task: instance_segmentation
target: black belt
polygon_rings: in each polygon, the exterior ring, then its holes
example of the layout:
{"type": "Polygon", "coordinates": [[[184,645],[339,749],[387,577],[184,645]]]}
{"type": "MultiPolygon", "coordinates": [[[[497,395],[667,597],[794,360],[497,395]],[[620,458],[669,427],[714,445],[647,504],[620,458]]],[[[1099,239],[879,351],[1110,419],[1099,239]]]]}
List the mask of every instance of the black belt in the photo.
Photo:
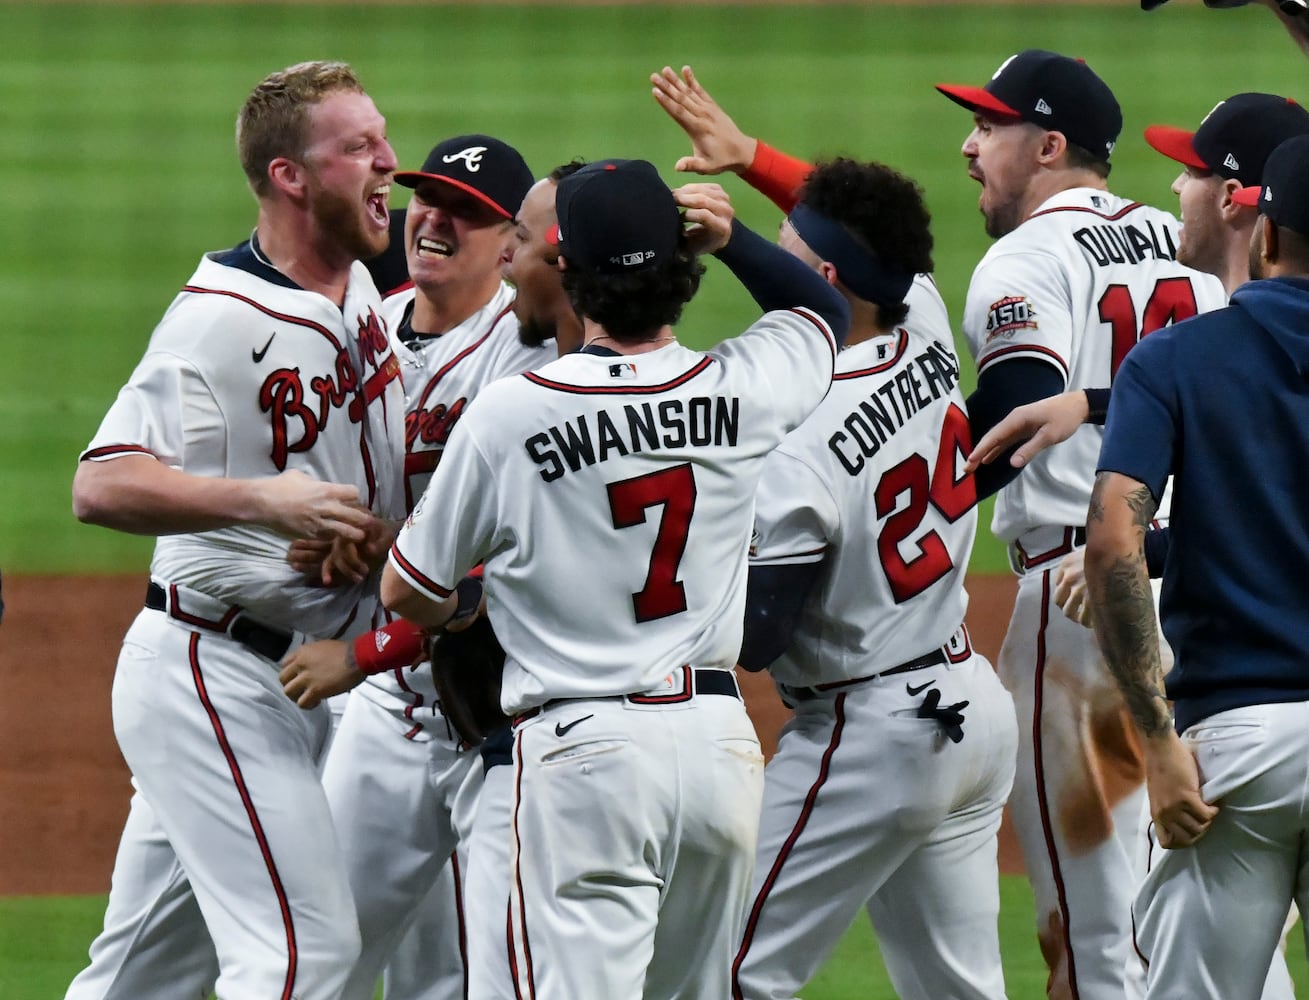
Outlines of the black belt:
{"type": "Polygon", "coordinates": [[[257,623],[239,610],[233,609],[222,619],[214,621],[187,614],[176,607],[176,601],[171,608],[167,593],[162,586],[152,581],[148,584],[145,605],[148,609],[164,612],[176,620],[213,631],[226,634],[252,651],[274,662],[279,662],[286,654],[293,640],[292,634],[257,623]]]}
{"type": "Polygon", "coordinates": [[[515,726],[530,719],[555,706],[579,701],[606,700],[610,697],[617,697],[638,705],[656,705],[684,703],[696,695],[722,695],[741,699],[741,694],[733,673],[727,670],[707,668],[686,668],[689,674],[681,691],[665,695],[640,693],[617,696],[600,696],[596,698],[564,698],[547,701],[544,705],[528,709],[512,718],[515,726]]]}
{"type": "Polygon", "coordinates": [[[924,669],[947,663],[949,659],[945,648],[941,647],[921,656],[904,662],[874,674],[847,680],[800,688],[785,686],[785,695],[792,700],[799,701],[811,700],[831,691],[868,682],[877,679],[924,669]]]}

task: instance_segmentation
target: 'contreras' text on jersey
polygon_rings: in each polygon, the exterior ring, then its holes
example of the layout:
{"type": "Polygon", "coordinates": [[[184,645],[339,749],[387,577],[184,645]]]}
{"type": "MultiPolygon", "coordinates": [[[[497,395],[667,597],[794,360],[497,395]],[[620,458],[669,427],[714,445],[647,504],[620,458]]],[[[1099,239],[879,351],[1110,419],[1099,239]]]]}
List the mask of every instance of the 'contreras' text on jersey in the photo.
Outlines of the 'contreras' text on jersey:
{"type": "Polygon", "coordinates": [[[583,414],[531,436],[523,444],[532,461],[543,467],[538,473],[545,482],[551,482],[572,471],[630,453],[688,447],[736,445],[739,421],[739,398],[719,396],[664,400],[658,403],[625,404],[614,411],[601,410],[593,414],[583,414]]]}
{"type": "Polygon", "coordinates": [[[939,344],[931,344],[929,348],[895,371],[892,376],[871,390],[856,409],[844,418],[841,429],[830,435],[828,446],[851,476],[857,476],[866,466],[865,459],[876,455],[883,444],[921,410],[953,389],[959,378],[959,367],[952,353],[939,344]]]}
{"type": "Polygon", "coordinates": [[[1134,224],[1113,225],[1097,224],[1076,230],[1072,236],[1098,266],[1105,267],[1115,263],[1137,264],[1145,260],[1175,260],[1176,252],[1172,234],[1166,227],[1162,227],[1162,233],[1158,232],[1153,223],[1146,221],[1144,231],[1134,224]]]}

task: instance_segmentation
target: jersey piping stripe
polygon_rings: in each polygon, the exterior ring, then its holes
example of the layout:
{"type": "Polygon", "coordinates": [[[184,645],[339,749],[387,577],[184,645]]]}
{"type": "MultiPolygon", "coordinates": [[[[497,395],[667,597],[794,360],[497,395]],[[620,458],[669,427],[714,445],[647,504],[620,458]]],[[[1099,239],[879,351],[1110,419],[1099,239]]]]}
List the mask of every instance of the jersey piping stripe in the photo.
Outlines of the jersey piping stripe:
{"type": "Polygon", "coordinates": [[[1066,381],[1070,375],[1068,365],[1064,358],[1055,351],[1040,345],[1016,345],[990,353],[978,366],[979,373],[1000,359],[1017,354],[1034,354],[1053,361],[1062,372],[1066,381]]]}
{"type": "Polygon", "coordinates": [[[835,699],[833,731],[821,761],[818,776],[808,792],[798,818],[787,838],[781,846],[754,902],[744,931],[742,943],[732,965],[732,1000],[743,1000],[744,996],[739,980],[739,971],[749,950],[767,899],[795,845],[805,828],[815,806],[817,796],[829,777],[832,758],[841,741],[845,720],[844,703],[849,694],[842,693],[835,699]]]}
{"type": "Polygon", "coordinates": [[[153,452],[141,446],[123,444],[103,446],[89,450],[80,457],[79,461],[104,459],[121,457],[134,454],[142,454],[157,458],[153,452]]]}
{"type": "Polygon", "coordinates": [[[1050,817],[1050,808],[1045,785],[1043,729],[1044,686],[1046,662],[1046,634],[1049,623],[1050,594],[1050,570],[1042,573],[1042,594],[1040,618],[1036,646],[1036,660],[1032,732],[1036,795],[1043,835],[1059,905],[1061,933],[1071,1000],[1081,1000],[1070,929],[1069,910],[1064,880],[1050,817]]]}
{"type": "Polygon", "coordinates": [[[470,354],[483,345],[490,337],[500,322],[512,309],[512,302],[502,309],[494,318],[485,334],[479,339],[458,354],[437,371],[427,384],[417,404],[419,408],[425,407],[430,392],[450,371],[470,354]]]}
{"type": "Polygon", "coordinates": [[[833,333],[825,322],[813,311],[802,307],[794,307],[787,310],[803,317],[813,323],[823,335],[831,351],[834,361],[839,351],[839,347],[833,333]]]}
{"type": "Polygon", "coordinates": [[[854,371],[838,373],[834,373],[833,381],[858,378],[881,373],[891,368],[901,360],[908,346],[908,336],[905,330],[899,329],[899,336],[894,356],[883,363],[875,366],[854,371]]]}
{"type": "Polygon", "coordinates": [[[519,815],[522,798],[523,752],[521,744],[523,737],[521,732],[515,735],[516,745],[514,757],[516,770],[512,822],[515,855],[513,868],[515,879],[513,890],[517,901],[520,933],[512,938],[510,955],[516,967],[515,990],[520,991],[519,983],[522,975],[526,976],[526,993],[518,993],[525,1000],[535,1000],[536,996],[521,874],[522,866],[522,841],[519,826],[519,815]],[[521,943],[522,961],[518,961],[518,948],[521,943]]]}
{"type": "Polygon", "coordinates": [[[417,587],[443,600],[453,592],[453,588],[446,589],[423,574],[402,554],[397,546],[393,545],[391,552],[391,558],[398,569],[417,587]]]}
{"type": "Polygon", "coordinates": [[[1112,214],[1107,214],[1091,208],[1076,206],[1061,206],[1039,211],[1028,217],[1029,220],[1046,215],[1062,212],[1081,212],[1094,215],[1107,221],[1116,221],[1139,208],[1144,207],[1142,203],[1132,203],[1112,214]]]}
{"type": "Polygon", "coordinates": [[[523,377],[536,384],[548,389],[574,394],[593,395],[650,395],[664,392],[679,387],[701,373],[710,365],[716,363],[716,358],[705,357],[692,368],[673,379],[661,384],[650,386],[620,387],[582,386],[558,382],[547,379],[534,372],[525,372],[523,377]]]}
{"type": "Polygon", "coordinates": [[[226,760],[239,796],[243,804],[268,872],[281,912],[287,941],[288,957],[287,971],[281,996],[282,1000],[292,1000],[298,965],[298,949],[293,919],[288,898],[239,764],[229,742],[220,717],[208,693],[200,663],[199,653],[200,633],[191,633],[189,647],[189,657],[194,684],[201,703],[209,719],[219,746],[226,760]]]}
{"type": "Polygon", "coordinates": [[[309,319],[275,311],[244,295],[228,290],[207,288],[200,286],[186,285],[181,291],[196,294],[208,294],[225,296],[238,300],[275,319],[313,329],[328,339],[338,350],[342,350],[343,346],[329,329],[309,319]]]}

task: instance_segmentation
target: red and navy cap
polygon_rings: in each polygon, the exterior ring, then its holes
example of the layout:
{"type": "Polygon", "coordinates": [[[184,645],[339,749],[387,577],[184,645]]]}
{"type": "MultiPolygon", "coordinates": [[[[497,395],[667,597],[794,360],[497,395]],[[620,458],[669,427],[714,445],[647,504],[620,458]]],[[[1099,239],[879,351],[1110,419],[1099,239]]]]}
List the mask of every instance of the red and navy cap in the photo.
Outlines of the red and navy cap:
{"type": "Polygon", "coordinates": [[[1291,229],[1309,237],[1309,184],[1305,183],[1309,175],[1309,135],[1299,135],[1284,141],[1270,154],[1264,168],[1261,186],[1242,187],[1231,196],[1238,204],[1258,206],[1260,213],[1282,227],[1291,229]]]}
{"type": "Polygon", "coordinates": [[[1309,112],[1290,99],[1270,94],[1252,92],[1234,95],[1213,108],[1194,133],[1170,126],[1154,125],[1144,130],[1147,143],[1164,155],[1187,166],[1239,181],[1244,185],[1258,185],[1267,158],[1282,141],[1297,135],[1309,134],[1309,112]]]}
{"type": "MultiPolygon", "coordinates": [[[[1234,8],[1248,4],[1251,0],[1204,0],[1206,6],[1212,8],[1234,8]]],[[[1163,5],[1168,0],[1141,0],[1141,9],[1147,11],[1153,10],[1163,5]]]]}
{"type": "Polygon", "coordinates": [[[503,141],[486,135],[472,134],[446,139],[432,149],[420,170],[397,172],[394,176],[395,182],[413,189],[425,180],[441,181],[469,193],[507,219],[514,218],[523,199],[534,182],[533,174],[517,150],[503,141]]]}
{"type": "Polygon", "coordinates": [[[558,181],[556,192],[557,224],[546,233],[547,241],[558,245],[560,253],[571,265],[591,272],[624,273],[670,261],[678,249],[682,231],[681,215],[672,194],[652,164],[643,160],[610,159],[591,163],[558,181]]]}
{"type": "Polygon", "coordinates": [[[1003,63],[984,87],[938,83],[935,88],[956,103],[974,112],[984,112],[1001,118],[1025,121],[1051,131],[1062,132],[1068,141],[1105,162],[1109,159],[1122,127],[1121,109],[1110,88],[1082,61],[1045,50],[1031,49],[1012,56],[1003,63]]]}

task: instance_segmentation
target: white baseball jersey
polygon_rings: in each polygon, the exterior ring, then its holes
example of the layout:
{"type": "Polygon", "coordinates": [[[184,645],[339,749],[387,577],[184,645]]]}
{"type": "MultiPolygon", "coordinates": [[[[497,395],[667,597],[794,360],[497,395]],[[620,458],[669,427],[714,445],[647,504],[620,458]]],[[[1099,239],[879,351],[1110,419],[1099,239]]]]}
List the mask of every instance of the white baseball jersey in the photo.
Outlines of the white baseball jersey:
{"type": "MultiPolygon", "coordinates": [[[[132,453],[150,453],[170,466],[194,475],[262,479],[293,468],[322,481],[358,486],[361,501],[379,516],[394,519],[404,516],[400,458],[404,419],[400,367],[392,349],[376,290],[363,264],[354,264],[343,307],[294,285],[251,252],[248,244],[232,251],[207,255],[157,325],[145,354],[104,419],[83,459],[105,460],[132,453]]],[[[317,637],[336,636],[351,628],[370,628],[373,583],[329,588],[311,585],[286,562],[289,540],[269,528],[244,524],[205,532],[162,536],[157,541],[151,567],[154,579],[188,587],[231,605],[240,605],[263,622],[317,637]]]]}
{"type": "MultiPolygon", "coordinates": [[[[1176,263],[1177,223],[1171,214],[1094,189],[1081,188],[1063,191],[1050,198],[1019,227],[996,242],[975,269],[967,295],[963,329],[980,372],[1004,358],[1040,358],[1057,367],[1068,389],[1108,387],[1122,359],[1142,335],[1225,304],[1226,296],[1219,279],[1176,263]]],[[[1034,527],[1084,524],[1103,433],[1100,427],[1084,426],[1067,441],[1043,452],[998,494],[992,528],[997,537],[1011,542],[1034,527]]]]}
{"type": "Polygon", "coordinates": [[[962,584],[976,529],[976,485],[961,469],[970,447],[970,435],[947,312],[932,279],[920,275],[906,298],[912,308],[905,324],[894,332],[847,348],[838,356],[832,389],[819,408],[769,456],[757,496],[751,562],[758,565],[827,562],[824,575],[807,602],[788,650],[769,669],[777,681],[797,687],[864,677],[942,646],[963,620],[968,598],[962,584]]]}
{"type": "MultiPolygon", "coordinates": [[[[410,345],[393,340],[405,389],[405,485],[407,510],[421,497],[440,459],[450,434],[473,398],[490,382],[542,366],[558,356],[553,339],[536,348],[523,345],[518,338],[518,322],[512,311],[514,288],[503,282],[489,303],[440,337],[420,338],[410,345]]],[[[397,669],[370,676],[357,692],[416,725],[410,737],[426,739],[421,727],[435,716],[436,692],[429,668],[397,669]]],[[[410,316],[415,293],[412,287],[385,298],[381,311],[395,337],[410,316]]]]}
{"type": "Polygon", "coordinates": [[[705,355],[676,344],[632,356],[568,355],[540,370],[488,386],[464,414],[433,479],[391,552],[391,564],[412,586],[436,600],[444,599],[466,569],[484,560],[489,615],[508,654],[501,703],[509,713],[554,699],[607,697],[652,689],[683,664],[731,669],[740,650],[747,551],[755,490],[766,454],[820,402],[830,383],[835,344],[827,324],[806,309],[768,312],[743,335],[705,355]],[[602,560],[593,545],[580,564],[574,536],[608,541],[602,560]]]}

